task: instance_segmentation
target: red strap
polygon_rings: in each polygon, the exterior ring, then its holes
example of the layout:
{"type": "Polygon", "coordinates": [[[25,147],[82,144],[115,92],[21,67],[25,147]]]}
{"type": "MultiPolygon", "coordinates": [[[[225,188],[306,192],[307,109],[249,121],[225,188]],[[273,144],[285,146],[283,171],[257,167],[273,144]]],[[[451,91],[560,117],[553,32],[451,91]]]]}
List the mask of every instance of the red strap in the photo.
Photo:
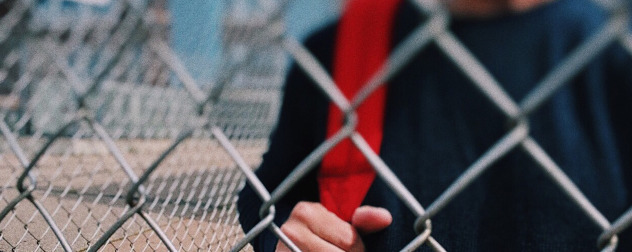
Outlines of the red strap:
{"type": "MultiPolygon", "coordinates": [[[[386,60],[390,49],[391,31],[396,10],[400,0],[351,0],[347,6],[338,28],[333,69],[334,80],[345,96],[349,99],[353,97],[386,60]]],[[[375,177],[375,173],[366,159],[350,140],[346,139],[335,147],[324,157],[318,178],[321,204],[344,220],[350,221],[353,213],[362,202],[375,177]]],[[[357,109],[358,119],[357,131],[364,137],[375,152],[379,153],[382,138],[383,120],[387,87],[383,86],[377,90],[357,109]]],[[[329,104],[329,110],[327,136],[330,137],[342,127],[343,117],[341,111],[333,104],[329,104]]]]}

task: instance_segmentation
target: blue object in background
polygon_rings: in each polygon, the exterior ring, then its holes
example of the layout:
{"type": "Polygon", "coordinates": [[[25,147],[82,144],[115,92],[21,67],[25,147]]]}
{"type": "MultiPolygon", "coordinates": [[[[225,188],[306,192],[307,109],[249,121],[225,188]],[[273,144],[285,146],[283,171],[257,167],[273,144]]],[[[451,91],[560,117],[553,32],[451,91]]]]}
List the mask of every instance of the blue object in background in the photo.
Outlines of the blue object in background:
{"type": "MultiPolygon", "coordinates": [[[[171,46],[180,57],[187,68],[200,85],[206,85],[216,76],[221,64],[222,57],[221,52],[222,26],[223,18],[228,10],[228,1],[189,0],[187,1],[168,1],[172,19],[171,36],[171,46]]],[[[318,1],[306,0],[298,0],[290,1],[285,18],[286,27],[289,34],[302,40],[312,31],[336,18],[341,0],[322,0],[318,1]]]]}
{"type": "Polygon", "coordinates": [[[321,0],[317,1],[309,0],[298,0],[296,1],[290,1],[289,4],[286,15],[286,27],[289,34],[298,38],[302,41],[312,32],[338,17],[342,1],[340,0],[321,0]]]}
{"type": "Polygon", "coordinates": [[[221,42],[222,20],[226,7],[226,1],[189,0],[187,1],[169,1],[169,7],[171,14],[172,27],[171,28],[171,45],[173,49],[180,57],[182,61],[194,78],[198,80],[200,85],[204,85],[209,84],[203,80],[212,79],[218,69],[221,58],[221,42]]]}

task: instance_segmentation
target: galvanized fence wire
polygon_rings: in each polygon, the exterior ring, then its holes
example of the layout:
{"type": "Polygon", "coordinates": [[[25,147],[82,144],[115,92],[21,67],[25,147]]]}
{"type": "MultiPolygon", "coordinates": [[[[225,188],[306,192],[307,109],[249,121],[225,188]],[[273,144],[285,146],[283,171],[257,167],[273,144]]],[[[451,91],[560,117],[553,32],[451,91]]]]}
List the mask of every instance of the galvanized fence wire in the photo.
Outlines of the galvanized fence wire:
{"type": "MultiPolygon", "coordinates": [[[[430,17],[421,24],[393,51],[384,65],[353,99],[346,99],[324,68],[304,46],[285,32],[280,17],[287,2],[278,2],[275,8],[263,8],[257,21],[266,25],[234,35],[249,42],[253,49],[241,61],[228,65],[207,90],[193,78],[184,64],[165,41],[144,1],[116,1],[105,14],[79,22],[72,20],[58,27],[34,25],[36,1],[5,1],[0,3],[11,7],[0,20],[0,44],[5,52],[0,70],[9,78],[17,65],[21,65],[21,74],[12,81],[11,96],[23,104],[2,106],[0,154],[3,181],[0,190],[0,250],[106,250],[110,249],[239,251],[267,228],[293,251],[300,251],[275,223],[275,205],[339,142],[348,138],[364,154],[379,176],[418,218],[414,226],[418,236],[401,250],[411,251],[425,244],[436,251],[446,251],[432,236],[432,218],[500,159],[517,148],[529,155],[550,178],[603,232],[595,241],[604,252],[617,249],[617,235],[632,223],[632,207],[612,223],[598,210],[529,133],[528,117],[609,45],[619,43],[632,54],[632,35],[628,33],[629,9],[617,1],[597,1],[611,12],[610,20],[597,32],[577,47],[561,64],[556,67],[520,102],[514,101],[488,71],[448,29],[449,15],[437,1],[414,0],[419,10],[430,17]],[[472,164],[426,209],[420,203],[355,129],[357,122],[355,110],[370,94],[394,75],[432,41],[515,126],[472,164]],[[247,95],[228,87],[255,58],[254,51],[271,46],[280,46],[346,116],[345,125],[308,155],[274,191],[270,192],[253,173],[266,143],[258,138],[268,133],[276,113],[252,109],[277,97],[275,92],[259,90],[247,95]],[[236,192],[244,186],[251,186],[264,203],[260,210],[261,221],[245,235],[240,232],[235,208],[236,192]],[[156,86],[167,86],[176,81],[184,90],[121,84],[126,83],[150,83],[156,86]],[[231,99],[256,104],[245,109],[221,104],[231,99]],[[172,105],[159,105],[166,99],[178,100],[172,105]],[[15,41],[30,41],[24,49],[15,41]],[[132,103],[129,98],[148,94],[132,103]]],[[[259,6],[272,6],[261,0],[259,6]]]]}
{"type": "MultiPolygon", "coordinates": [[[[227,154],[223,152],[214,135],[232,138],[230,146],[239,146],[249,165],[257,165],[266,142],[258,139],[269,131],[276,117],[271,102],[279,95],[273,90],[248,91],[225,89],[233,79],[229,72],[208,90],[202,89],[161,36],[162,32],[147,7],[151,2],[135,1],[114,1],[106,12],[90,12],[82,19],[61,20],[61,25],[37,25],[37,1],[4,1],[10,11],[0,19],[1,32],[8,43],[1,45],[10,52],[4,59],[3,70],[10,72],[16,64],[21,63],[19,78],[12,83],[10,97],[20,100],[19,112],[10,106],[3,106],[1,122],[3,183],[0,193],[0,250],[87,251],[128,249],[141,250],[196,250],[219,251],[228,250],[242,234],[238,224],[235,206],[235,193],[244,185],[242,177],[227,154]],[[169,89],[175,83],[184,86],[185,90],[169,89]],[[173,106],[161,101],[174,99],[173,106]],[[15,43],[20,38],[28,43],[15,43]],[[256,123],[257,128],[246,123],[256,123]]],[[[238,65],[226,72],[241,70],[238,65]]]]}
{"type": "Polygon", "coordinates": [[[392,53],[384,65],[351,100],[345,98],[321,64],[296,40],[288,36],[282,38],[283,45],[296,62],[338,108],[345,113],[345,124],[341,129],[312,152],[290,173],[272,193],[268,192],[254,174],[249,174],[246,169],[241,169],[247,174],[246,179],[264,202],[260,211],[262,219],[232,251],[238,250],[266,228],[270,228],[292,251],[297,251],[296,247],[281,234],[270,218],[274,213],[274,205],[302,178],[320,162],[324,155],[345,138],[349,138],[369,161],[379,176],[418,218],[414,226],[418,236],[401,251],[412,251],[425,243],[435,251],[444,251],[440,243],[432,238],[430,219],[444,208],[453,199],[486,171],[497,161],[514,149],[520,149],[530,156],[548,176],[603,232],[596,240],[598,248],[604,251],[615,251],[618,241],[617,234],[632,224],[632,208],[612,223],[596,208],[539,144],[529,134],[528,116],[533,112],[596,57],[610,44],[620,42],[630,53],[630,36],[627,29],[630,17],[629,10],[624,2],[597,1],[611,12],[611,16],[607,23],[596,33],[577,47],[561,64],[556,67],[519,103],[513,100],[494,78],[476,58],[452,33],[447,27],[449,15],[437,2],[420,0],[415,2],[422,12],[431,15],[429,19],[412,32],[392,53]],[[472,164],[425,210],[377,154],[368,145],[361,134],[355,131],[356,121],[355,109],[375,90],[406,64],[411,58],[429,42],[435,42],[440,49],[515,126],[472,164]]]}

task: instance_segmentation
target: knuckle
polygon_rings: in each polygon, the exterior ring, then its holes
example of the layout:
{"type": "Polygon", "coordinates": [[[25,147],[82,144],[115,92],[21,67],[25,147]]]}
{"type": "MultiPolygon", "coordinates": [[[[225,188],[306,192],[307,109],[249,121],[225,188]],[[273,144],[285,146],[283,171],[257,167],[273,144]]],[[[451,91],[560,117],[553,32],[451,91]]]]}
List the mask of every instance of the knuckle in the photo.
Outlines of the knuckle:
{"type": "Polygon", "coordinates": [[[339,233],[338,239],[338,244],[342,247],[348,250],[349,249],[359,242],[359,238],[358,233],[354,232],[353,228],[350,227],[348,228],[341,229],[345,231],[343,231],[339,233]]]}
{"type": "Polygon", "coordinates": [[[287,222],[280,227],[280,228],[283,234],[284,234],[289,238],[292,240],[294,240],[302,235],[298,234],[298,231],[295,225],[294,226],[291,222],[287,222]]]}
{"type": "Polygon", "coordinates": [[[305,220],[309,218],[311,218],[314,213],[314,203],[304,202],[299,202],[294,208],[291,215],[296,218],[300,220],[305,220]]]}

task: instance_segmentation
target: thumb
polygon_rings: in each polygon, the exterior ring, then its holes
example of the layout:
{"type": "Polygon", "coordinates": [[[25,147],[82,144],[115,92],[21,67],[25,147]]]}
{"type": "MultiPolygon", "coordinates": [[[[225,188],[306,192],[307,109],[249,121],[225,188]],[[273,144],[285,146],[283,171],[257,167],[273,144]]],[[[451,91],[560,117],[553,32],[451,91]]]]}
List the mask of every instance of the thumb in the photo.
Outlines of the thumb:
{"type": "Polygon", "coordinates": [[[361,206],[356,210],[352,216],[351,224],[355,228],[362,234],[368,234],[372,233],[377,232],[389,226],[392,222],[392,216],[389,211],[383,208],[368,206],[361,206]]]}

